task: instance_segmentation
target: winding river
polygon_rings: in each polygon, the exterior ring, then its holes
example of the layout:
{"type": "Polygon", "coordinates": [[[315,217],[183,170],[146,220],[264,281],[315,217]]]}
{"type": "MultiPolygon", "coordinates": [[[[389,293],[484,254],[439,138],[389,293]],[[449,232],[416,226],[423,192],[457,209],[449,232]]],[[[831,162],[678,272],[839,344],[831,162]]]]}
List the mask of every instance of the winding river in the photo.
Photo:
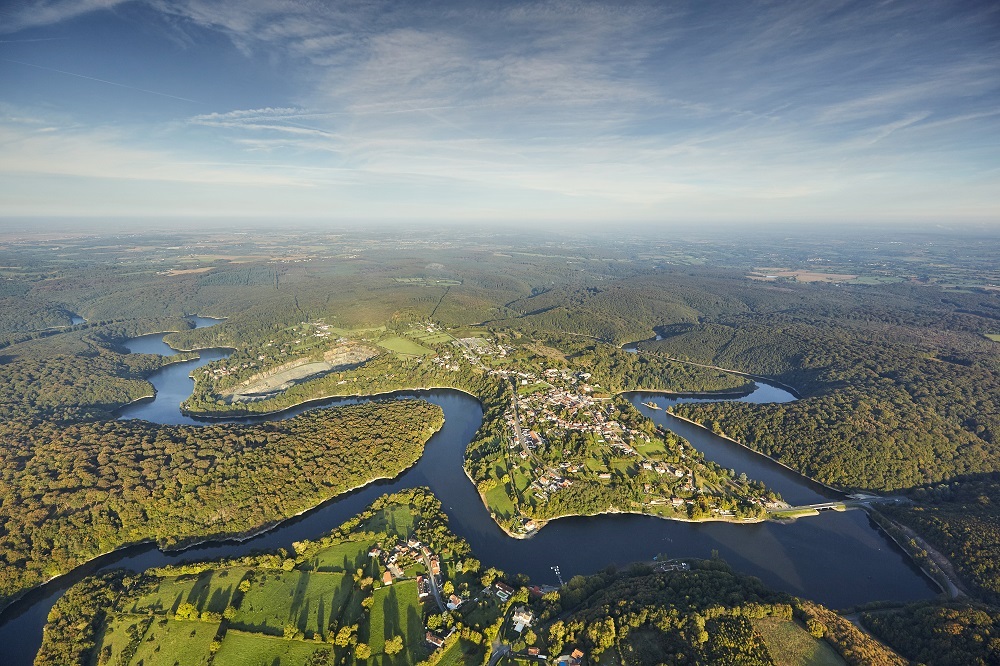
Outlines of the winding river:
{"type": "MultiPolygon", "coordinates": [[[[30,666],[39,646],[47,612],[66,589],[86,575],[116,568],[135,570],[197,560],[239,556],[260,549],[290,548],[293,541],[318,537],[366,507],[380,495],[408,487],[429,486],[442,503],[453,530],[467,540],[484,565],[528,574],[534,582],[557,583],[551,567],[558,565],[564,577],[595,572],[609,565],[649,560],[655,555],[709,557],[716,552],[738,571],[759,577],[768,585],[839,609],[874,600],[913,601],[933,597],[938,590],[862,511],[828,512],[787,524],[686,523],[638,515],[614,515],[566,518],[551,522],[530,540],[512,540],[494,523],[462,469],[465,448],[482,423],[482,407],[474,397],[452,389],[395,393],[394,398],[416,397],[441,406],[446,424],[429,440],[418,463],[393,480],[377,482],[331,500],[264,533],[244,541],[213,542],[166,554],[151,544],[128,547],[94,560],[33,591],[0,614],[0,662],[14,666],[30,666]]],[[[633,392],[628,397],[644,414],[687,439],[709,459],[768,484],[793,504],[817,502],[840,495],[756,453],[642,403],[651,401],[664,408],[674,403],[713,399],[633,392]]],[[[206,424],[181,413],[178,405],[192,392],[192,370],[228,354],[228,350],[201,350],[199,359],[171,364],[154,373],[149,380],[157,390],[155,398],[131,404],[120,411],[119,418],[139,418],[166,424],[206,424]]],[[[274,416],[229,420],[244,423],[287,418],[311,409],[365,402],[367,398],[338,398],[303,405],[274,416]]],[[[753,392],[736,400],[770,402],[795,400],[793,394],[760,381],[753,392]]],[[[129,351],[172,355],[176,353],[156,334],[128,340],[129,351]]],[[[198,327],[210,325],[217,320],[194,318],[198,327]]]]}

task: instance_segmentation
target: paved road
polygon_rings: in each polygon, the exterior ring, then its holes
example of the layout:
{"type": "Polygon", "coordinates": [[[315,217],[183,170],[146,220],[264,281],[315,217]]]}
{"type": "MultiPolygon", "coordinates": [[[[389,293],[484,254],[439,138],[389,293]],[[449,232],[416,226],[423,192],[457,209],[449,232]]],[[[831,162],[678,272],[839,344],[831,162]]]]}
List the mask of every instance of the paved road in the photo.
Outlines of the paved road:
{"type": "Polygon", "coordinates": [[[429,557],[423,553],[422,556],[427,570],[430,581],[433,594],[441,612],[444,613],[447,609],[442,600],[440,592],[438,587],[436,577],[431,572],[431,565],[429,557]]]}

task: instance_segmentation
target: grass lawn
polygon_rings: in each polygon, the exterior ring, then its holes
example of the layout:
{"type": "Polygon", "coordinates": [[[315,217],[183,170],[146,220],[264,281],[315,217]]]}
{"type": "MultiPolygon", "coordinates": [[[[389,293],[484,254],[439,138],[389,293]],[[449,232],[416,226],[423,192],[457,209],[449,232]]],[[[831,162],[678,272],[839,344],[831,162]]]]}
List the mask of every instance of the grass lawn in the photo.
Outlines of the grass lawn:
{"type": "Polygon", "coordinates": [[[666,453],[666,449],[662,442],[656,441],[654,440],[649,443],[641,442],[637,442],[633,447],[641,454],[652,457],[657,457],[666,453]]]}
{"type": "Polygon", "coordinates": [[[369,559],[368,552],[372,544],[367,541],[345,541],[320,551],[308,561],[308,566],[317,571],[343,571],[353,573],[356,569],[365,567],[369,559]]]}
{"type": "Polygon", "coordinates": [[[214,666],[301,666],[308,663],[309,658],[316,652],[333,650],[332,646],[251,634],[229,629],[213,662],[214,666]]]}
{"type": "Polygon", "coordinates": [[[531,482],[531,478],[529,476],[530,470],[523,465],[519,465],[512,470],[512,476],[516,490],[520,493],[523,493],[529,486],[531,482]]]}
{"type": "Polygon", "coordinates": [[[128,648],[132,640],[128,630],[132,628],[140,634],[145,633],[146,629],[152,618],[145,616],[122,614],[124,615],[109,615],[97,636],[94,644],[100,647],[93,654],[88,666],[96,666],[98,655],[102,652],[107,651],[108,657],[104,663],[109,664],[117,664],[121,659],[122,655],[128,648]]]}
{"type": "Polygon", "coordinates": [[[292,625],[310,637],[313,632],[321,632],[325,637],[330,620],[340,616],[353,586],[352,577],[337,573],[298,571],[287,572],[258,570],[258,578],[244,597],[232,622],[233,626],[240,629],[282,636],[285,625],[292,625]]]}
{"type": "Polygon", "coordinates": [[[158,613],[173,613],[181,603],[194,603],[200,611],[223,612],[241,580],[248,570],[247,567],[211,570],[196,574],[164,578],[154,590],[140,597],[128,610],[134,612],[151,610],[158,613]]]}
{"type": "Polygon", "coordinates": [[[516,514],[516,510],[514,505],[508,494],[508,490],[506,485],[501,484],[491,489],[485,493],[485,498],[488,505],[494,514],[503,518],[510,518],[516,514]]]}
{"type": "Polygon", "coordinates": [[[210,653],[210,645],[218,630],[219,623],[210,623],[197,621],[155,620],[147,630],[131,662],[136,665],[140,663],[144,666],[173,666],[178,663],[187,666],[208,665],[210,653]]]}
{"type": "Polygon", "coordinates": [[[815,509],[800,509],[796,510],[778,510],[770,512],[771,517],[781,519],[791,519],[801,517],[818,515],[818,511],[815,509]]]}
{"type": "Polygon", "coordinates": [[[438,666],[473,666],[482,663],[482,655],[481,648],[470,642],[460,639],[451,645],[442,655],[438,662],[438,666]],[[472,652],[472,654],[465,654],[468,652],[472,652]]]}
{"type": "Polygon", "coordinates": [[[365,530],[376,532],[386,531],[401,538],[408,537],[413,529],[413,508],[408,505],[387,507],[379,512],[364,525],[365,530]]]}
{"type": "Polygon", "coordinates": [[[984,336],[993,341],[1000,342],[1000,334],[984,334],[986,335],[984,336]]]}
{"type": "Polygon", "coordinates": [[[753,627],[760,633],[769,652],[776,663],[791,666],[843,666],[844,662],[829,644],[812,636],[796,622],[777,618],[752,619],[753,627]]]}
{"type": "Polygon", "coordinates": [[[377,345],[394,352],[405,355],[414,356],[422,356],[435,353],[433,350],[423,346],[418,343],[408,339],[397,336],[393,336],[384,339],[377,342],[377,345]]]}
{"type": "Polygon", "coordinates": [[[369,644],[373,655],[382,653],[386,639],[399,635],[403,636],[404,651],[395,657],[394,663],[401,657],[406,657],[401,663],[413,664],[419,662],[426,654],[421,606],[418,599],[416,581],[410,580],[395,583],[375,591],[370,620],[369,644]]]}

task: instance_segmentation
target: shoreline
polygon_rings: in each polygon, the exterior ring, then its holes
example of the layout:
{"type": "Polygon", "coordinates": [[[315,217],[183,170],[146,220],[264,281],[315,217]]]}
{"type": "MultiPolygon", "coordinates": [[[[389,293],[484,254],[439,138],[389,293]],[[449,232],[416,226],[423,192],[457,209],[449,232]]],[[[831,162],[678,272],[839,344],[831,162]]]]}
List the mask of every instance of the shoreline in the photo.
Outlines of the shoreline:
{"type": "Polygon", "coordinates": [[[669,410],[664,410],[668,415],[688,423],[739,446],[744,449],[765,458],[789,471],[793,472],[812,483],[819,485],[829,490],[845,497],[848,497],[848,493],[842,489],[836,488],[806,475],[782,462],[760,451],[754,449],[741,442],[723,434],[716,433],[700,423],[677,414],[669,410]]]}

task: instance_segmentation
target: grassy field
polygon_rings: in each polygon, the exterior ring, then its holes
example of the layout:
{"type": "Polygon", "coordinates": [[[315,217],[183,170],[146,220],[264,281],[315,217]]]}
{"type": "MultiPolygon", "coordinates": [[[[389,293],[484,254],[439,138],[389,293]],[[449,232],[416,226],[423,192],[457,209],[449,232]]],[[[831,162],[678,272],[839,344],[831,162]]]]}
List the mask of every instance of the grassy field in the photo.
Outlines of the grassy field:
{"type": "Polygon", "coordinates": [[[197,621],[164,620],[153,621],[145,634],[130,664],[141,664],[145,666],[173,666],[178,663],[187,666],[200,666],[209,664],[210,645],[218,630],[219,623],[209,623],[197,621]]]}
{"type": "Polygon", "coordinates": [[[332,647],[313,643],[244,633],[229,629],[213,662],[213,666],[301,666],[308,663],[311,656],[318,651],[330,651],[332,647]]]}
{"type": "Polygon", "coordinates": [[[220,613],[224,611],[243,576],[247,573],[248,569],[244,568],[210,570],[200,574],[180,576],[163,579],[155,590],[142,596],[129,608],[130,612],[152,611],[174,613],[180,603],[194,603],[200,611],[210,611],[220,613]]]}
{"type": "Polygon", "coordinates": [[[514,505],[508,494],[509,490],[503,483],[485,493],[486,502],[493,513],[502,518],[509,518],[513,516],[517,513],[514,505]]]}
{"type": "Polygon", "coordinates": [[[386,531],[401,538],[409,536],[413,528],[413,514],[410,506],[392,506],[388,511],[384,510],[380,512],[365,524],[364,529],[373,532],[386,531]]]}
{"type": "Polygon", "coordinates": [[[97,666],[97,657],[102,652],[108,655],[103,663],[110,664],[117,664],[130,644],[131,638],[128,634],[128,628],[133,627],[133,632],[137,630],[140,634],[144,633],[152,618],[148,616],[124,615],[110,615],[103,626],[94,644],[100,646],[87,666],[97,666]]]}
{"type": "Polygon", "coordinates": [[[423,346],[409,339],[397,336],[393,336],[378,341],[377,345],[395,353],[407,356],[422,356],[436,353],[433,350],[423,346]]]}
{"type": "Polygon", "coordinates": [[[993,341],[1000,342],[1000,334],[984,334],[986,335],[984,336],[993,341]]]}
{"type": "Polygon", "coordinates": [[[438,662],[438,666],[473,666],[481,663],[482,659],[482,651],[467,656],[466,652],[471,651],[475,646],[467,641],[460,639],[451,645],[442,655],[438,662]]]}
{"type": "Polygon", "coordinates": [[[382,653],[386,639],[399,635],[403,636],[404,650],[397,658],[404,655],[408,657],[400,663],[414,664],[421,660],[426,655],[421,605],[418,599],[416,581],[411,580],[394,583],[390,586],[381,588],[375,591],[371,612],[369,644],[374,655],[382,653]]]}
{"type": "Polygon", "coordinates": [[[286,625],[291,625],[306,633],[307,638],[318,632],[324,635],[331,620],[339,617],[351,590],[352,583],[351,578],[339,573],[309,572],[302,571],[282,572],[260,570],[251,588],[246,594],[232,622],[233,626],[245,630],[281,636],[286,625]]]}
{"type": "Polygon", "coordinates": [[[790,666],[844,666],[844,662],[829,644],[812,636],[803,628],[793,621],[776,618],[762,618],[753,620],[753,625],[763,638],[765,644],[775,663],[790,666]]]}
{"type": "Polygon", "coordinates": [[[369,559],[368,552],[372,544],[367,541],[346,541],[320,551],[308,561],[308,567],[303,564],[303,569],[308,568],[317,571],[340,571],[353,573],[356,569],[365,567],[369,559]]]}

